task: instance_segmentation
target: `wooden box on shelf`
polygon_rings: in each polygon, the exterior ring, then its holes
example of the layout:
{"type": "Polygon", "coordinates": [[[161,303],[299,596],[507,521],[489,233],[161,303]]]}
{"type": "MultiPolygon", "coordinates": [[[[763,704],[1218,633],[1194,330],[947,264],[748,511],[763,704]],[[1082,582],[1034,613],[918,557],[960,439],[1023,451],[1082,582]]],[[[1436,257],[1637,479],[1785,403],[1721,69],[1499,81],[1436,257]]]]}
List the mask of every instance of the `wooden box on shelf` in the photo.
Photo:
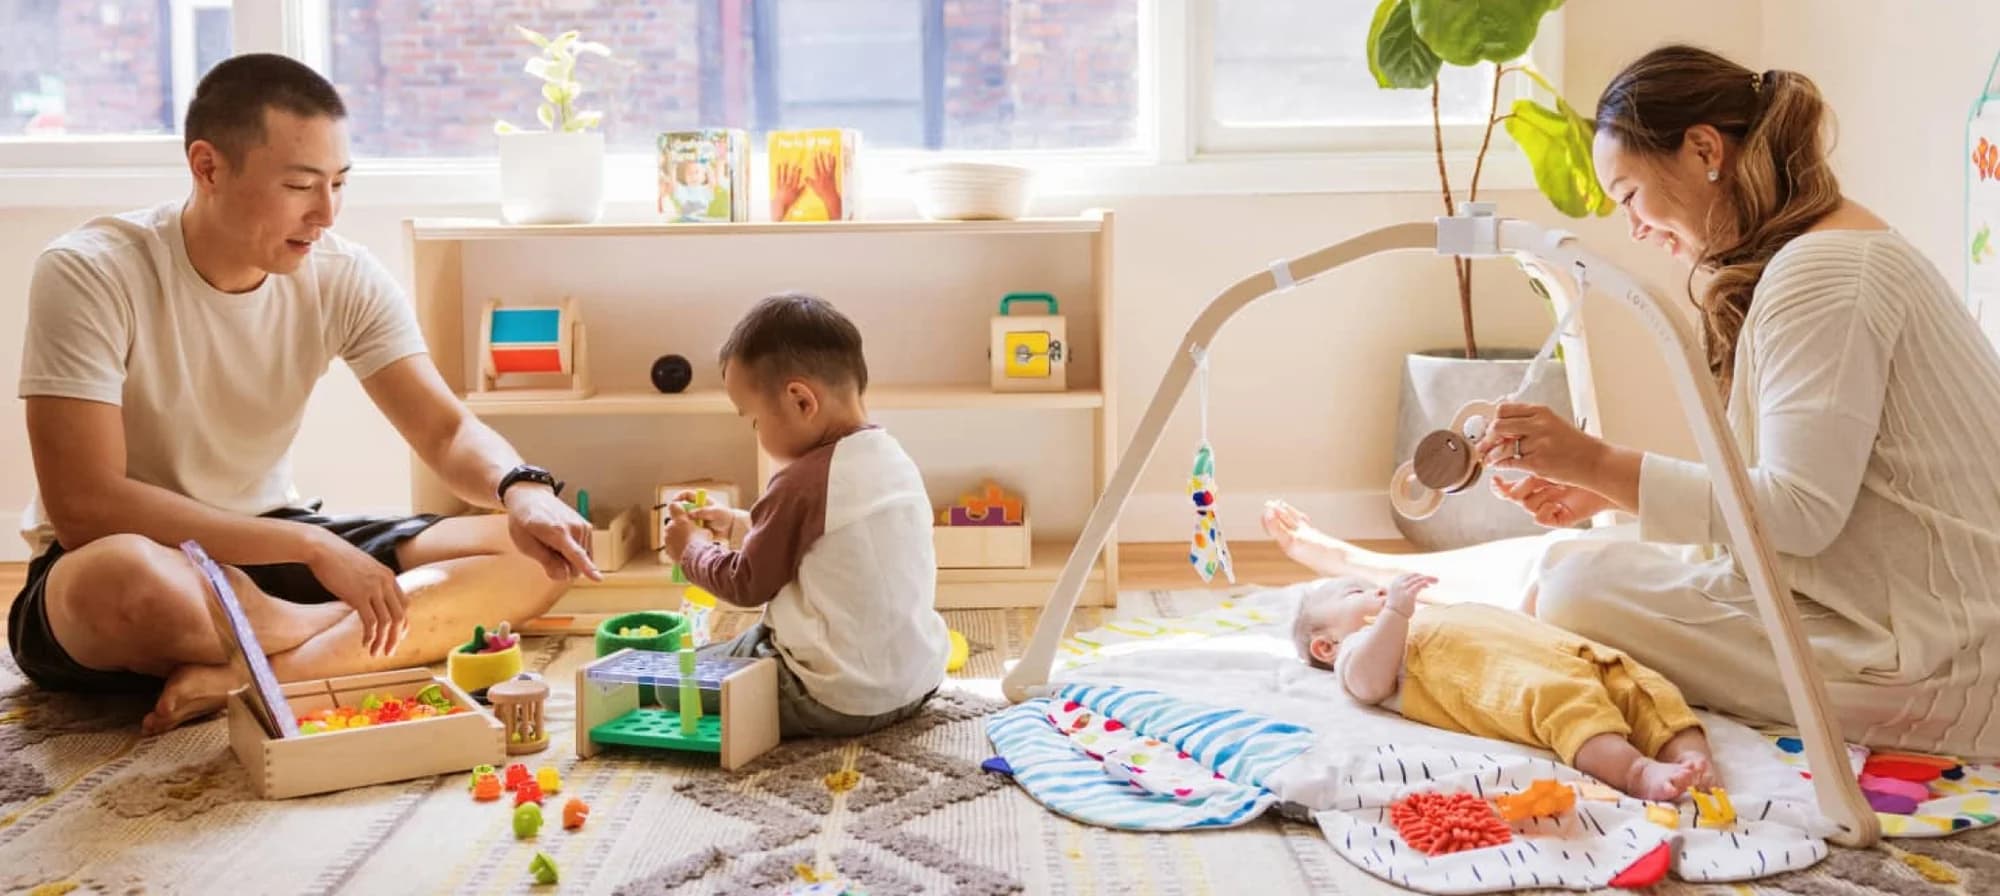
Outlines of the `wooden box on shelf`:
{"type": "Polygon", "coordinates": [[[592,535],[589,550],[592,561],[600,571],[608,572],[619,570],[637,553],[642,536],[638,508],[629,507],[615,512],[593,510],[591,515],[592,535]]]}
{"type": "Polygon", "coordinates": [[[435,684],[446,698],[466,712],[295,737],[273,738],[258,721],[246,698],[247,685],[228,694],[226,714],[232,750],[248,772],[254,792],[263,799],[282,799],[468,770],[478,765],[503,763],[506,753],[503,726],[449,681],[432,675],[423,667],[285,684],[280,688],[290,712],[301,714],[346,705],[359,705],[368,694],[408,698],[435,684]]]}
{"type": "Polygon", "coordinates": [[[937,565],[941,569],[971,569],[1030,568],[1032,556],[1031,530],[1027,519],[1016,525],[984,526],[958,526],[936,525],[932,528],[937,565]]]}

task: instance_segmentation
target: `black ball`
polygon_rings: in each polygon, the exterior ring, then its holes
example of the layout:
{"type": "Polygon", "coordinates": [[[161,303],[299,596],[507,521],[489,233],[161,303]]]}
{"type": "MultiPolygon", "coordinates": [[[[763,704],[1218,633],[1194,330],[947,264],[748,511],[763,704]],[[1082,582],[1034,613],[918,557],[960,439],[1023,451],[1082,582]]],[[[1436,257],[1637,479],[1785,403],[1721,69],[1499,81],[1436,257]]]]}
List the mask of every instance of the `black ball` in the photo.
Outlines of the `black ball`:
{"type": "Polygon", "coordinates": [[[680,393],[692,383],[692,368],[690,362],[684,357],[677,354],[668,354],[657,359],[651,367],[650,380],[659,392],[666,393],[680,393]]]}

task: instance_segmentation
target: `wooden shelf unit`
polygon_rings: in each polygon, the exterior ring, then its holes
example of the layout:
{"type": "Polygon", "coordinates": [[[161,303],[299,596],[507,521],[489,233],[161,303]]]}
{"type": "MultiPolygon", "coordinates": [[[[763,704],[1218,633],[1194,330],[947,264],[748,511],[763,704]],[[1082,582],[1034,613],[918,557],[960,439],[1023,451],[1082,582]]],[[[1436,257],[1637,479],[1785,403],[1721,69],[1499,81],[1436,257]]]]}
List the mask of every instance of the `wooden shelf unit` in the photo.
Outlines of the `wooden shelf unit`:
{"type": "MultiPolygon", "coordinates": [[[[663,303],[652,295],[676,286],[622,273],[626,268],[679,272],[678,265],[702,266],[719,252],[803,258],[792,279],[828,296],[861,327],[872,372],[866,399],[870,412],[900,412],[891,430],[931,424],[901,412],[993,413],[1036,420],[1043,414],[1088,415],[1088,438],[1058,450],[1033,422],[1019,425],[1018,441],[1044,452],[1059,450],[1088,469],[1089,494],[1008,481],[1026,493],[1038,540],[1028,569],[940,569],[937,600],[939,608],[1039,606],[1045,602],[1085,517],[1116,462],[1115,362],[1110,335],[1112,214],[1095,211],[1073,218],[954,222],[879,220],[801,223],[674,224],[645,222],[517,227],[486,219],[422,218],[405,221],[413,300],[423,337],[445,382],[476,415],[508,433],[518,427],[577,426],[592,418],[662,418],[662,425],[737,416],[710,367],[721,333],[768,288],[707,273],[663,303]],[[592,375],[601,388],[589,398],[495,401],[468,394],[477,364],[476,311],[490,298],[509,304],[551,304],[566,293],[576,296],[592,345],[592,375]],[[1070,390],[1050,393],[995,393],[983,381],[988,328],[984,325],[1004,291],[1046,287],[1048,279],[1065,280],[1070,288],[1057,290],[1073,341],[1070,390]],[[635,343],[663,340],[696,364],[696,383],[681,394],[661,394],[645,385],[642,362],[660,352],[635,343]],[[905,244],[927,240],[971,264],[925,258],[905,244]],[[1009,253],[1024,257],[1023,275],[990,261],[1009,253]],[[884,272],[918,264],[912,286],[884,272]],[[1075,524],[1047,528],[1046,519],[1066,512],[1075,524]],[[912,315],[909,332],[894,332],[906,308],[912,315]],[[935,363],[948,350],[951,364],[935,363]]],[[[600,583],[579,580],[558,605],[557,613],[617,612],[678,606],[678,590],[651,552],[646,551],[600,583]]],[[[420,460],[412,459],[412,506],[418,512],[459,513],[468,509],[420,460]]],[[[615,455],[596,450],[567,469],[536,456],[574,484],[606,465],[643,463],[658,445],[618,445],[615,455]]],[[[1084,603],[1110,604],[1118,591],[1118,549],[1115,534],[1092,568],[1084,603]]],[[[743,426],[740,458],[755,456],[756,481],[739,483],[751,502],[775,468],[743,426]]],[[[929,454],[911,449],[939,507],[957,496],[930,479],[938,442],[933,438],[929,454]]],[[[604,494],[592,487],[592,506],[610,507],[651,501],[649,495],[604,494]]],[[[965,436],[968,450],[1000,451],[987,441],[965,436]]],[[[772,280],[761,264],[743,280],[772,280]]],[[[707,469],[689,469],[679,480],[714,475],[707,469]]]]}

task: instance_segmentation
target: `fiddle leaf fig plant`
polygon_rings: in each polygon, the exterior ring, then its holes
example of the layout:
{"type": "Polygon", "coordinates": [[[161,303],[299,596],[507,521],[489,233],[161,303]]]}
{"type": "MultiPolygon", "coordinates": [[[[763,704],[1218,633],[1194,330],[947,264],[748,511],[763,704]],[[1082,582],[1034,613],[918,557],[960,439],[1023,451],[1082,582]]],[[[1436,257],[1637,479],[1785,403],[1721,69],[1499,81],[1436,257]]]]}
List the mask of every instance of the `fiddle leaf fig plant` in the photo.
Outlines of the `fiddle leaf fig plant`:
{"type": "MultiPolygon", "coordinates": [[[[575,108],[575,100],[583,93],[583,86],[575,78],[576,65],[580,55],[589,54],[611,60],[612,55],[608,47],[600,43],[581,40],[579,31],[566,31],[552,38],[526,27],[515,25],[517,33],[540,49],[540,55],[527,59],[524,70],[542,81],[537,117],[542,127],[551,132],[577,132],[601,125],[604,113],[594,110],[580,111],[575,108]]],[[[496,134],[519,133],[521,129],[504,120],[495,123],[496,134]]]]}
{"type": "MultiPolygon", "coordinates": [[[[1570,217],[1604,216],[1617,208],[1598,182],[1592,162],[1593,123],[1570,107],[1553,86],[1523,58],[1533,44],[1544,16],[1562,6],[1563,0],[1380,0],[1367,37],[1367,61],[1379,88],[1430,90],[1434,143],[1446,215],[1457,209],[1445,161],[1438,78],[1445,64],[1463,67],[1493,65],[1493,93],[1466,198],[1476,201],[1481,176],[1495,126],[1501,125],[1527,158],[1539,189],[1557,210],[1570,217]],[[1501,84],[1510,73],[1524,75],[1553,97],[1553,108],[1527,98],[1515,100],[1504,114],[1500,110],[1501,84]]],[[[1455,258],[1466,358],[1479,357],[1473,325],[1470,260],[1455,258]]]]}

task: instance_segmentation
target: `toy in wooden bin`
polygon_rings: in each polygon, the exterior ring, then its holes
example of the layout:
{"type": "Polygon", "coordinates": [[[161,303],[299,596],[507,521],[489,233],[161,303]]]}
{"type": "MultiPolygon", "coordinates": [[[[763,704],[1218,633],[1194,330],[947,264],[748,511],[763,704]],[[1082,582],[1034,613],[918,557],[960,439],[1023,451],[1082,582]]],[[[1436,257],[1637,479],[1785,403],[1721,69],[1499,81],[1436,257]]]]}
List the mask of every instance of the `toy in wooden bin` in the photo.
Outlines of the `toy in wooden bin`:
{"type": "Polygon", "coordinates": [[[1031,528],[1021,496],[1008,491],[991,480],[984,480],[978,492],[961,496],[956,503],[939,510],[933,530],[934,549],[938,568],[1029,568],[1032,557],[1031,528]]]}
{"type": "Polygon", "coordinates": [[[638,509],[630,507],[615,511],[594,508],[590,503],[588,491],[579,489],[576,495],[576,504],[578,515],[591,522],[592,528],[591,540],[587,548],[592,562],[600,571],[608,572],[620,570],[637,551],[640,538],[638,509]]]}
{"type": "Polygon", "coordinates": [[[776,658],[701,656],[685,645],[675,652],[623,649],[597,659],[577,671],[576,755],[588,759],[609,745],[717,754],[721,769],[733,771],[779,744],[776,658]],[[662,705],[656,708],[640,706],[640,691],[652,690],[662,705]]]}
{"type": "Polygon", "coordinates": [[[990,369],[990,388],[995,392],[1062,391],[1067,390],[1066,363],[1073,353],[1067,339],[1065,318],[1059,313],[1056,297],[1046,292],[1014,292],[1001,298],[998,314],[991,320],[990,369]],[[1015,313],[1013,306],[1017,303],[1046,303],[1046,314],[1026,315],[1015,313]]]}
{"type": "Polygon", "coordinates": [[[488,687],[513,678],[522,672],[523,664],[518,635],[511,632],[509,623],[502,621],[495,631],[488,633],[483,626],[476,627],[471,640],[454,648],[447,658],[447,673],[453,683],[476,699],[484,699],[488,687]]]}
{"type": "Polygon", "coordinates": [[[548,746],[544,709],[550,691],[548,685],[532,673],[522,673],[514,678],[491,686],[486,693],[494,715],[507,731],[507,752],[511,755],[538,752],[548,746]]]}
{"type": "Polygon", "coordinates": [[[594,394],[588,368],[585,331],[572,298],[566,296],[553,306],[503,306],[496,300],[488,300],[481,315],[479,361],[481,371],[473,392],[483,401],[517,400],[580,399],[594,394]],[[543,388],[501,387],[499,378],[512,375],[567,376],[568,387],[543,388]]]}
{"type": "Polygon", "coordinates": [[[231,662],[242,661],[249,669],[251,684],[232,690],[225,700],[231,750],[246,769],[254,792],[263,799],[280,799],[460,771],[496,761],[505,754],[500,723],[479,710],[465,692],[419,668],[279,684],[235,594],[221,570],[198,544],[190,539],[180,547],[208,584],[211,614],[231,662]],[[381,711],[393,701],[400,717],[383,723],[381,711]],[[330,719],[342,718],[341,730],[331,730],[330,719]]]}

